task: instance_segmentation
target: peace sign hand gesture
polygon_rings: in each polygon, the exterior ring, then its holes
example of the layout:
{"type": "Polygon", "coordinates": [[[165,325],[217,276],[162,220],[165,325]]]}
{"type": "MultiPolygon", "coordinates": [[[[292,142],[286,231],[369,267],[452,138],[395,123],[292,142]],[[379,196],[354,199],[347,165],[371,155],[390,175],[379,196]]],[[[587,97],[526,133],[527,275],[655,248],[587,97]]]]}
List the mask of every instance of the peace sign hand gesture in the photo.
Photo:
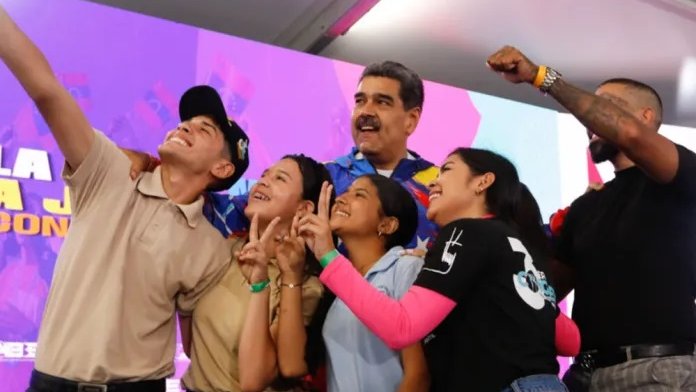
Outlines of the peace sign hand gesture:
{"type": "Polygon", "coordinates": [[[303,278],[305,257],[305,242],[304,238],[298,235],[300,215],[296,214],[293,219],[293,222],[290,230],[290,234],[282,238],[280,243],[276,249],[276,257],[280,271],[284,277],[293,282],[301,282],[303,278]]]}
{"type": "Polygon", "coordinates": [[[323,182],[318,205],[318,214],[307,214],[299,219],[298,232],[305,241],[314,254],[317,259],[319,259],[329,252],[335,249],[329,222],[330,204],[331,194],[333,186],[328,184],[328,182],[323,182]]]}
{"type": "Polygon", "coordinates": [[[278,223],[280,219],[279,217],[274,218],[259,238],[258,219],[258,215],[255,214],[252,219],[249,231],[249,242],[245,244],[241,251],[236,253],[237,258],[243,274],[249,283],[256,283],[264,280],[268,278],[268,266],[269,258],[266,252],[267,247],[272,240],[271,236],[275,227],[278,223]]]}

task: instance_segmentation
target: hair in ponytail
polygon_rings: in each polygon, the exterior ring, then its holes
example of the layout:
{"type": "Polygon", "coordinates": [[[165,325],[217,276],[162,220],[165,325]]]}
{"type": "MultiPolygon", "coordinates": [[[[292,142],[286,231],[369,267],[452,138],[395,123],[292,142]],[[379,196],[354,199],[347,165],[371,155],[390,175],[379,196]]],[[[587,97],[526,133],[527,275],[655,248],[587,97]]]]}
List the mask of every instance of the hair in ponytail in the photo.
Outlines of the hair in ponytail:
{"type": "Polygon", "coordinates": [[[499,219],[507,223],[517,230],[521,241],[528,247],[533,248],[539,252],[549,253],[549,245],[543,230],[543,221],[538,204],[526,185],[520,182],[516,168],[507,158],[488,150],[472,148],[458,148],[449,155],[456,155],[465,162],[473,174],[480,175],[490,172],[495,175],[495,180],[486,191],[485,195],[488,211],[499,219]]]}
{"type": "Polygon", "coordinates": [[[519,184],[519,198],[516,205],[513,210],[512,221],[521,235],[523,241],[530,247],[547,256],[551,254],[551,249],[549,240],[543,228],[543,218],[538,204],[531,192],[525,184],[521,182],[519,184]]]}

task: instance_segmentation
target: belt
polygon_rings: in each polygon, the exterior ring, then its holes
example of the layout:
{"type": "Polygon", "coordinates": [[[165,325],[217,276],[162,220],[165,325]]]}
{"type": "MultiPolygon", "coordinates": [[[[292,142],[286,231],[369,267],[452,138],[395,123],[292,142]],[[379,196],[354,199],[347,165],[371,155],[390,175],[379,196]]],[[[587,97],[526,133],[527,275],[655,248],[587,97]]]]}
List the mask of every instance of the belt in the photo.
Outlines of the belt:
{"type": "Polygon", "coordinates": [[[73,381],[52,376],[33,370],[31,376],[30,389],[38,391],[65,392],[164,392],[166,389],[166,381],[165,379],[130,382],[120,382],[103,384],[82,382],[73,381]]]}
{"type": "Polygon", "coordinates": [[[694,355],[695,351],[695,347],[694,343],[683,343],[681,344],[643,345],[624,346],[615,349],[597,350],[593,350],[580,353],[575,359],[575,363],[578,363],[582,367],[589,370],[611,366],[637,359],[686,355],[694,355]]]}

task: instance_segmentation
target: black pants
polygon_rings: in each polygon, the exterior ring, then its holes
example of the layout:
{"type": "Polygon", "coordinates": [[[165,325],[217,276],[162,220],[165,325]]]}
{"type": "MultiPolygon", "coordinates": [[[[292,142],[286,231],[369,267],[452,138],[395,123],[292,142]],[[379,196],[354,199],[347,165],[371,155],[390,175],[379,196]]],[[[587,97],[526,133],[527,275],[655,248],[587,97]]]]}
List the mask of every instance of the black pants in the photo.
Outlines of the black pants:
{"type": "Polygon", "coordinates": [[[166,392],[166,383],[165,379],[119,383],[99,384],[81,383],[52,376],[33,370],[27,392],[166,392]]]}
{"type": "Polygon", "coordinates": [[[580,364],[574,363],[576,364],[572,364],[563,377],[562,380],[570,392],[587,392],[590,386],[592,377],[592,371],[582,367],[580,364]]]}

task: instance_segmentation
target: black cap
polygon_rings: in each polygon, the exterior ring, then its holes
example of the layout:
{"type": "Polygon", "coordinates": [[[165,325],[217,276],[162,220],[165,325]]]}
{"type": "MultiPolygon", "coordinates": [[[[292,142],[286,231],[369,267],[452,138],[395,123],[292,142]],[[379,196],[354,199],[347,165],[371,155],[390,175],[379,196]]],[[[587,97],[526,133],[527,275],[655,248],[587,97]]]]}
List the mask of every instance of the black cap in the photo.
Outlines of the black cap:
{"type": "Polygon", "coordinates": [[[219,191],[228,189],[234,185],[244,173],[247,169],[249,165],[249,156],[248,152],[249,140],[246,134],[237,123],[229,119],[221,99],[218,93],[213,87],[206,85],[199,85],[188,89],[182,96],[179,103],[179,112],[181,121],[185,121],[197,116],[204,115],[210,116],[220,128],[229,146],[230,151],[231,161],[235,167],[235,172],[228,178],[211,185],[207,190],[214,191],[219,191]]]}

